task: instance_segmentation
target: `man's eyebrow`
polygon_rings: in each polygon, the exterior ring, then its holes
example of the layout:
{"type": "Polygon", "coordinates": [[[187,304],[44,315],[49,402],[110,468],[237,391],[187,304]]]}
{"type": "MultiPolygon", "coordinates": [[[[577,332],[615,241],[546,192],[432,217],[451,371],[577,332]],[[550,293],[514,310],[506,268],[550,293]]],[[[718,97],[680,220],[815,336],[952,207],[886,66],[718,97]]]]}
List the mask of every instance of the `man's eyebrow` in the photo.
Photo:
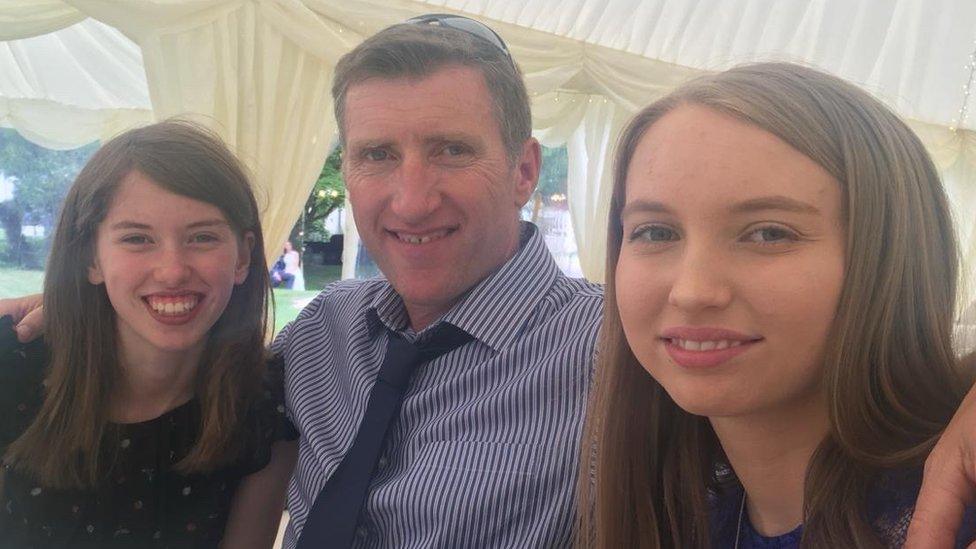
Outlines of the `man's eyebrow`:
{"type": "Polygon", "coordinates": [[[621,213],[621,218],[623,218],[636,213],[672,213],[672,210],[662,203],[661,202],[638,199],[626,204],[621,213]]]}
{"type": "Polygon", "coordinates": [[[349,141],[346,146],[346,150],[357,150],[369,148],[379,148],[391,146],[391,141],[380,139],[372,139],[366,138],[353,141],[349,141]]]}
{"type": "Polygon", "coordinates": [[[772,196],[759,197],[739,202],[731,206],[729,209],[732,213],[750,213],[759,211],[776,210],[798,213],[803,214],[818,215],[821,213],[819,209],[812,205],[802,201],[781,195],[770,195],[772,196]]]}
{"type": "Polygon", "coordinates": [[[472,143],[481,141],[481,137],[477,135],[468,133],[456,132],[458,133],[444,133],[431,135],[424,138],[424,142],[428,144],[437,144],[451,142],[459,142],[472,143]]]}

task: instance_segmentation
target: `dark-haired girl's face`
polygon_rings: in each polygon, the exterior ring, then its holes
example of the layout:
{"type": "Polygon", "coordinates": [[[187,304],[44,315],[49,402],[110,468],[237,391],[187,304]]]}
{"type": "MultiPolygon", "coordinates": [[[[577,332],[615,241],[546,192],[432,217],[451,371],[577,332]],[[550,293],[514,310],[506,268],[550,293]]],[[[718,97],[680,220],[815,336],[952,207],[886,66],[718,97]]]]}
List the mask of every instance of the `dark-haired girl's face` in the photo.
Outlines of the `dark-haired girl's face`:
{"type": "Polygon", "coordinates": [[[630,164],[622,215],[623,239],[615,279],[621,321],[630,346],[645,369],[659,381],[679,406],[692,413],[714,417],[786,412],[789,407],[816,402],[822,369],[823,351],[842,288],[845,257],[840,185],[823,168],[767,131],[707,108],[685,105],[667,114],[649,128],[637,147],[630,164]]]}
{"type": "Polygon", "coordinates": [[[139,172],[134,170],[122,180],[105,218],[97,229],[94,264],[89,268],[89,282],[104,285],[116,314],[119,339],[127,358],[146,357],[159,352],[187,352],[201,349],[211,328],[226,308],[235,285],[243,283],[248,273],[253,235],[247,235],[242,239],[234,232],[222,212],[215,206],[167,191],[139,172]]]}

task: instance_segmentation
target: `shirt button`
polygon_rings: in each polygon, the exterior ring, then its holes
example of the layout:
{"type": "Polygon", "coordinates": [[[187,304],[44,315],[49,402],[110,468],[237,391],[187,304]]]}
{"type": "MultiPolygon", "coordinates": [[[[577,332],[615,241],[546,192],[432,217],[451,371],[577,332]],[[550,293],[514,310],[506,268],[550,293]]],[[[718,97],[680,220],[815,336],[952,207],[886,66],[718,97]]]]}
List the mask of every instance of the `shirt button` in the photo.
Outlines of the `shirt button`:
{"type": "Polygon", "coordinates": [[[367,531],[365,527],[358,527],[356,531],[357,538],[364,539],[367,537],[367,531]]]}
{"type": "Polygon", "coordinates": [[[389,465],[389,460],[385,457],[381,457],[378,462],[378,467],[381,468],[385,468],[389,465]]]}

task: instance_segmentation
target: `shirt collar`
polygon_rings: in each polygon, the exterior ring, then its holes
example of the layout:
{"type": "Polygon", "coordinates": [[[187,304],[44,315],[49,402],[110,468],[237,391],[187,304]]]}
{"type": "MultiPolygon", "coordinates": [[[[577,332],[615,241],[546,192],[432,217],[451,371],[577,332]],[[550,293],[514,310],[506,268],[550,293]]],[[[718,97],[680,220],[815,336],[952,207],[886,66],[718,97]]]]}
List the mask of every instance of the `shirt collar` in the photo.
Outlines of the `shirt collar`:
{"type": "MultiPolygon", "coordinates": [[[[519,336],[524,325],[561,272],[545,245],[544,239],[535,225],[528,222],[521,222],[520,250],[499,269],[481,281],[465,294],[443,317],[426,328],[424,332],[444,321],[460,328],[496,351],[506,348],[519,336]]],[[[375,329],[382,323],[388,328],[400,332],[410,332],[408,316],[402,300],[388,281],[374,297],[367,310],[372,312],[378,322],[371,323],[375,329]]]]}

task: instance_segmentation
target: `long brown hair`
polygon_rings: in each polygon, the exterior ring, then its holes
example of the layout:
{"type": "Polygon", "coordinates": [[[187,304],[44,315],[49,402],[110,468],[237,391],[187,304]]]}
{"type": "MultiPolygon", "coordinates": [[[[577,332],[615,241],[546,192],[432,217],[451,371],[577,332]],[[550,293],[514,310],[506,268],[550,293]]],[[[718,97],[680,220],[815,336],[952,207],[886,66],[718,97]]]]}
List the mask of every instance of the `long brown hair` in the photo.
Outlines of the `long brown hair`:
{"type": "Polygon", "coordinates": [[[45,399],[35,419],[22,436],[11,444],[3,460],[51,487],[87,487],[94,486],[111,465],[111,454],[102,451],[109,432],[108,403],[120,373],[114,312],[104,286],[90,284],[86,271],[93,262],[95,235],[123,178],[135,169],[168,191],[219,207],[242,244],[247,231],[254,235],[248,275],[243,284],[234,287],[229,303],[209,333],[194,383],[201,410],[199,440],[176,466],[183,472],[206,471],[233,459],[239,450],[241,423],[248,405],[260,391],[264,365],[269,287],[262,233],[256,203],[245,169],[217,136],[202,127],[184,121],[167,121],[124,132],[101,147],[81,170],[66,197],[52,243],[44,284],[45,335],[51,358],[45,382],[45,399]]]}
{"type": "Polygon", "coordinates": [[[729,478],[726,461],[708,419],[682,411],[637,361],[623,334],[616,296],[615,273],[622,240],[621,214],[629,163],[646,129],[681,104],[696,104],[728,114],[771,133],[825,168],[842,186],[847,235],[843,288],[828,338],[823,368],[823,384],[830,422],[829,432],[809,463],[804,491],[803,547],[879,547],[881,543],[864,517],[865,499],[874,474],[886,468],[919,466],[965,395],[972,380],[958,368],[950,341],[957,277],[957,251],[947,201],[937,173],[921,142],[901,120],[868,94],[837,78],[803,66],[765,62],[695,79],[641,111],[629,124],[618,145],[608,231],[606,305],[595,384],[581,451],[581,545],[603,547],[709,547],[708,491],[724,489],[729,478]]]}

